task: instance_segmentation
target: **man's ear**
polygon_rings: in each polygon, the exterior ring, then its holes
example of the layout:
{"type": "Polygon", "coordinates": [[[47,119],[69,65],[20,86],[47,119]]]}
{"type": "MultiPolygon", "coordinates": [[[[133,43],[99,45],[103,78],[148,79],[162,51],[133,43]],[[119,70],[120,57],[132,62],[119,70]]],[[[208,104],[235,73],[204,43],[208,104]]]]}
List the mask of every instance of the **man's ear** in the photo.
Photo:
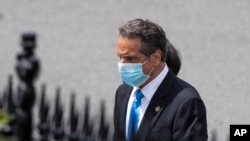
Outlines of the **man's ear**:
{"type": "Polygon", "coordinates": [[[158,65],[160,62],[161,64],[162,52],[163,51],[157,50],[151,55],[152,59],[153,63],[154,61],[154,65],[158,65]]]}

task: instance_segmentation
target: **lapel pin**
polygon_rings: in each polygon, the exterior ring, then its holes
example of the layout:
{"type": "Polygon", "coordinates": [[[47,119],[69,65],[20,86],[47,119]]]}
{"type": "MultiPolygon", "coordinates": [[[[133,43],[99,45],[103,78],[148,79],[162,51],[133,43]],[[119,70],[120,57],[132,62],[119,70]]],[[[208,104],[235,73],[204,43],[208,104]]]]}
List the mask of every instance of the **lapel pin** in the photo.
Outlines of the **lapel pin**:
{"type": "Polygon", "coordinates": [[[158,112],[160,110],[160,106],[156,106],[155,108],[155,112],[158,112]]]}

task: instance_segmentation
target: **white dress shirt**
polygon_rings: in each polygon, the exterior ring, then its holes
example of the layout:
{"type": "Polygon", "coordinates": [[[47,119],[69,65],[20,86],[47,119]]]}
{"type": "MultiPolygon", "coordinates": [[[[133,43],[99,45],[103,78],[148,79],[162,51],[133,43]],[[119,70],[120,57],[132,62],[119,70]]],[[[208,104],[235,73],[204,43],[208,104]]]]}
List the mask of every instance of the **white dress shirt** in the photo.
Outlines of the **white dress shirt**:
{"type": "MultiPolygon", "coordinates": [[[[159,75],[146,85],[141,89],[141,91],[144,96],[141,100],[141,106],[139,107],[140,109],[140,113],[138,125],[138,128],[140,124],[148,106],[154,94],[161,83],[167,74],[169,70],[166,64],[165,64],[164,68],[159,75]]],[[[127,109],[126,120],[126,136],[128,132],[128,126],[130,114],[131,107],[133,102],[135,98],[135,93],[138,88],[139,90],[139,87],[133,87],[133,89],[130,96],[128,103],[127,109]]]]}

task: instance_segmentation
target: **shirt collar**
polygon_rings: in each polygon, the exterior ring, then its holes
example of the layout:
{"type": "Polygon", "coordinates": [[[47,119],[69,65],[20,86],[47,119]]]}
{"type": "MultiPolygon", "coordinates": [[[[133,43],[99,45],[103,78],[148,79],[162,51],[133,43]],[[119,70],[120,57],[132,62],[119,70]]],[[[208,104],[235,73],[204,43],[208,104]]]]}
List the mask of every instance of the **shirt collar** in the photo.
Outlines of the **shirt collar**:
{"type": "MultiPolygon", "coordinates": [[[[161,74],[157,74],[159,75],[151,81],[141,89],[141,91],[146,99],[149,101],[150,101],[157,89],[167,74],[169,70],[166,64],[166,62],[163,69],[160,73],[161,74]]],[[[140,88],[137,87],[135,87],[134,86],[133,91],[135,91],[140,88]]]]}

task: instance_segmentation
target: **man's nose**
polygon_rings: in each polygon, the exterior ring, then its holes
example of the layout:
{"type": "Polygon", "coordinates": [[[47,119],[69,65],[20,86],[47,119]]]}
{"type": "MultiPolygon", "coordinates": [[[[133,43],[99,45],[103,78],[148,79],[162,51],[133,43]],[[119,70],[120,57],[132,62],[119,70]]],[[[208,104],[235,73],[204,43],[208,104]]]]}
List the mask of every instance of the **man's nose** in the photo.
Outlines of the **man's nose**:
{"type": "Polygon", "coordinates": [[[121,57],[119,62],[122,63],[128,63],[128,61],[126,59],[122,58],[121,57]]]}

